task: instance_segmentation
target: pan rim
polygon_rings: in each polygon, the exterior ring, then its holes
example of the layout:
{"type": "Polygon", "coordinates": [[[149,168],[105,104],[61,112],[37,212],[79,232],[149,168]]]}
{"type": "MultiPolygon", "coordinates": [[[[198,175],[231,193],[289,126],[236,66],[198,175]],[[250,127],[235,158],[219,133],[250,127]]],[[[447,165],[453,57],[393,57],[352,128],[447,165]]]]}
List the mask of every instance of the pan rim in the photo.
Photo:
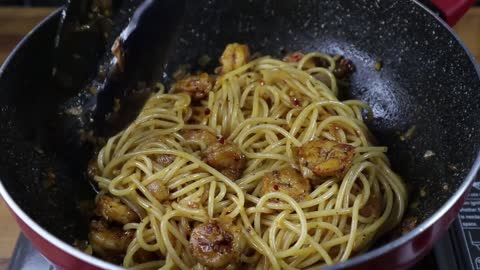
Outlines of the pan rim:
{"type": "MultiPolygon", "coordinates": [[[[403,236],[380,247],[372,250],[343,262],[330,266],[325,266],[325,270],[344,269],[367,262],[405,244],[410,241],[418,235],[429,228],[444,216],[461,198],[467,191],[475,179],[477,173],[480,169],[480,150],[479,150],[469,172],[459,187],[441,207],[414,229],[403,236]]],[[[38,235],[66,253],[88,264],[105,269],[120,270],[125,268],[107,262],[92,255],[87,254],[75,248],[71,245],[58,238],[43,228],[21,209],[19,205],[15,202],[6,189],[0,177],[0,195],[15,215],[38,235]]],[[[412,0],[412,3],[417,5],[422,8],[425,12],[435,18],[451,35],[454,40],[463,48],[475,70],[480,80],[480,68],[472,54],[465,44],[447,23],[440,18],[440,17],[417,0],[412,0]]],[[[6,59],[0,69],[0,76],[1,76],[16,54],[28,41],[33,33],[37,32],[40,29],[49,21],[53,19],[64,10],[60,7],[45,18],[26,35],[21,40],[6,59]]]]}

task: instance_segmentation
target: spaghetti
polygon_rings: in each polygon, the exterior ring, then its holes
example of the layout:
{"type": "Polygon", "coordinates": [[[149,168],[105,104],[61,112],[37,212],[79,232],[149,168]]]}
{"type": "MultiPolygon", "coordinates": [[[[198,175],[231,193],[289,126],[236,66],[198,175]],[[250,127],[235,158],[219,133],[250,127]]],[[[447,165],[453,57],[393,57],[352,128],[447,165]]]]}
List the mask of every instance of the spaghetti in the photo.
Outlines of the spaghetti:
{"type": "MultiPolygon", "coordinates": [[[[222,66],[217,77],[203,74],[180,80],[173,87],[173,92],[167,93],[164,88],[150,98],[136,120],[126,129],[108,140],[97,156],[95,181],[102,190],[97,198],[108,196],[135,213],[136,218],[121,222],[109,217],[112,207],[96,212],[112,226],[121,226],[121,231],[129,234],[122,257],[124,266],[133,269],[194,269],[244,267],[248,269],[304,269],[309,267],[340,262],[368,249],[376,238],[395,227],[400,221],[405,209],[407,197],[404,183],[392,170],[385,154],[387,147],[373,146],[373,137],[363,121],[365,111],[370,112],[366,103],[355,100],[339,101],[337,75],[339,59],[322,53],[298,54],[283,61],[268,57],[262,57],[249,61],[248,47],[230,43],[221,59],[222,66]]],[[[104,239],[98,241],[98,227],[91,230],[90,240],[95,253],[105,255],[104,239]]]]}

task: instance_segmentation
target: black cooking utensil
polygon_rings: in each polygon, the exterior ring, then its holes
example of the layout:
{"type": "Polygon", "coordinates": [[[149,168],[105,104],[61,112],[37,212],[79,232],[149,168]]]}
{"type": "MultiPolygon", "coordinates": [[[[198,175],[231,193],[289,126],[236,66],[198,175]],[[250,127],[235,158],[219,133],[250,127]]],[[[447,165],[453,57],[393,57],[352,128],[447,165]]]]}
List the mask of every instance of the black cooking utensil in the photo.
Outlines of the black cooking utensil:
{"type": "Polygon", "coordinates": [[[76,142],[79,130],[105,137],[113,135],[134,119],[153,89],[154,82],[161,80],[166,58],[175,39],[182,19],[186,0],[124,0],[111,2],[107,0],[100,1],[70,0],[63,11],[59,31],[56,40],[55,57],[56,61],[53,70],[53,76],[56,87],[66,101],[61,107],[66,113],[65,117],[60,117],[61,126],[65,126],[65,122],[69,123],[63,132],[76,142]]]}
{"type": "Polygon", "coordinates": [[[159,81],[164,77],[163,72],[166,65],[167,58],[176,39],[183,18],[185,6],[185,0],[146,0],[135,12],[130,22],[113,45],[114,57],[105,79],[99,87],[94,117],[94,125],[98,135],[111,136],[133,121],[151,93],[156,90],[154,83],[159,81]]]}
{"type": "Polygon", "coordinates": [[[143,0],[68,0],[61,13],[61,17],[57,33],[55,37],[55,49],[53,73],[53,78],[59,89],[61,89],[65,96],[70,96],[78,93],[85,85],[89,80],[93,79],[106,53],[114,40],[125,27],[128,23],[132,13],[143,0]]]}

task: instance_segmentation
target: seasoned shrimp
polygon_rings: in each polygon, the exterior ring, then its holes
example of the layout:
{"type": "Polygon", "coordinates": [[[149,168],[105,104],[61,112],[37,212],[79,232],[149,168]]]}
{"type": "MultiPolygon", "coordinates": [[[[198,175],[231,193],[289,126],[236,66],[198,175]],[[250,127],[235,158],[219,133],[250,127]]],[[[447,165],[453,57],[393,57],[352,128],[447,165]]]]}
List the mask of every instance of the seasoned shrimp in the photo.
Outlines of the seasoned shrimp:
{"type": "Polygon", "coordinates": [[[138,222],[139,218],[137,214],[127,206],[124,204],[117,198],[107,195],[102,195],[97,198],[96,203],[96,211],[97,215],[103,217],[106,221],[118,223],[123,225],[129,223],[134,222],[138,222]]]}
{"type": "Polygon", "coordinates": [[[235,43],[231,43],[233,44],[228,44],[223,53],[220,59],[221,66],[221,73],[225,74],[242,66],[248,63],[250,59],[250,52],[248,46],[246,45],[235,43]]]}
{"type": "Polygon", "coordinates": [[[339,178],[343,177],[351,165],[354,154],[354,147],[348,144],[343,144],[328,140],[319,139],[308,142],[300,147],[297,154],[300,167],[301,167],[302,175],[309,178],[316,179],[316,177],[329,177],[334,176],[339,178]]]}
{"type": "Polygon", "coordinates": [[[245,155],[241,152],[240,148],[232,143],[223,141],[223,138],[220,141],[210,145],[202,152],[202,160],[211,166],[216,169],[229,178],[233,180],[240,178],[247,164],[247,160],[245,155]]]}
{"type": "Polygon", "coordinates": [[[199,263],[207,267],[224,269],[227,265],[235,263],[238,259],[243,247],[242,242],[242,234],[240,228],[235,225],[230,221],[224,220],[212,220],[205,223],[197,225],[192,231],[190,239],[190,247],[193,255],[199,263]]]}
{"type": "Polygon", "coordinates": [[[166,167],[172,163],[173,163],[176,158],[176,156],[174,155],[170,155],[164,154],[166,155],[159,155],[155,156],[154,160],[155,162],[163,167],[166,167]]]}
{"type": "Polygon", "coordinates": [[[96,254],[107,260],[117,262],[122,259],[126,251],[128,246],[133,239],[135,235],[134,231],[124,231],[119,227],[110,226],[104,221],[99,221],[93,220],[90,225],[90,231],[88,237],[93,251],[96,254]]]}
{"type": "Polygon", "coordinates": [[[161,182],[159,180],[155,180],[146,186],[147,188],[156,199],[160,202],[164,201],[164,200],[168,199],[169,195],[169,191],[167,187],[161,182]]]}
{"type": "Polygon", "coordinates": [[[180,80],[175,83],[174,88],[174,92],[182,92],[190,95],[192,99],[197,100],[203,99],[207,97],[209,92],[213,87],[214,83],[214,79],[206,73],[202,73],[199,75],[193,75],[180,80]]]}
{"type": "MultiPolygon", "coordinates": [[[[93,220],[90,225],[90,231],[88,236],[89,242],[95,255],[97,255],[108,261],[116,263],[120,263],[123,259],[130,243],[135,238],[135,233],[133,230],[125,231],[122,228],[110,225],[102,220],[93,220]]],[[[133,258],[136,263],[142,263],[158,259],[158,255],[156,253],[147,251],[140,248],[134,255],[133,258]]]]}
{"type": "Polygon", "coordinates": [[[291,197],[297,201],[301,201],[305,196],[309,194],[311,190],[311,186],[309,180],[305,179],[298,171],[292,168],[286,168],[279,171],[275,170],[271,172],[264,175],[262,183],[261,196],[271,192],[281,192],[291,197]]]}
{"type": "Polygon", "coordinates": [[[217,142],[217,137],[212,133],[206,130],[202,129],[188,129],[186,130],[182,130],[181,134],[182,134],[183,138],[188,141],[192,141],[201,142],[207,145],[213,144],[217,142]]]}

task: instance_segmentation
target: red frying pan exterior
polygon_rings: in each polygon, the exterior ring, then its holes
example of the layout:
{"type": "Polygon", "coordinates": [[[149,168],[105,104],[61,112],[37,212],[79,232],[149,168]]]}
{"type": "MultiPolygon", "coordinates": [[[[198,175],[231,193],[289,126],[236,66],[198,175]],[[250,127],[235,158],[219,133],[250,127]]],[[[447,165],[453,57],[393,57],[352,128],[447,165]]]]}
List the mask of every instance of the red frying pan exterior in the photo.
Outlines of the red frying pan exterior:
{"type": "Polygon", "coordinates": [[[440,11],[442,16],[449,25],[452,26],[456,24],[470,8],[472,6],[476,3],[476,0],[431,0],[432,4],[440,11]]]}

